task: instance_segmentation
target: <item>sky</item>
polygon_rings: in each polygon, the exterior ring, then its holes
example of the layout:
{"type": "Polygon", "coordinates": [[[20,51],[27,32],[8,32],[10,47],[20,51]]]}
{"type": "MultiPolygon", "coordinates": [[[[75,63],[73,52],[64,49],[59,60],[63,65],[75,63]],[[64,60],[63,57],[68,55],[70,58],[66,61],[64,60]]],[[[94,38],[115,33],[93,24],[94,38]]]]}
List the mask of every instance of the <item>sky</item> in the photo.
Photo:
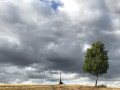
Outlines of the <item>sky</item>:
{"type": "Polygon", "coordinates": [[[119,26],[120,20],[120,0],[0,0],[0,83],[17,84],[57,84],[59,80],[59,70],[61,67],[62,73],[62,79],[63,83],[68,84],[94,85],[96,77],[86,73],[84,73],[82,69],[84,58],[87,48],[90,48],[92,43],[100,40],[105,46],[105,50],[109,51],[108,52],[109,60],[109,69],[106,74],[104,74],[99,77],[98,84],[104,84],[108,86],[119,87],[120,85],[119,81],[120,81],[120,40],[120,24],[119,26]]]}

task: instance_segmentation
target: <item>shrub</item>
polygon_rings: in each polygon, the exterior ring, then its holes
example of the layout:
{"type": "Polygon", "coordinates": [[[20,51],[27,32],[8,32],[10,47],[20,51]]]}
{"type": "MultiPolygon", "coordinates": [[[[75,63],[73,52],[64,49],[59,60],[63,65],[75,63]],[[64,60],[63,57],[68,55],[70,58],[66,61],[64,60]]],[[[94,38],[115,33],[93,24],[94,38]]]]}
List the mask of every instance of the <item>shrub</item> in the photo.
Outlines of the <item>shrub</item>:
{"type": "Polygon", "coordinates": [[[99,85],[95,87],[102,88],[106,88],[108,86],[101,84],[103,85],[99,85]]]}

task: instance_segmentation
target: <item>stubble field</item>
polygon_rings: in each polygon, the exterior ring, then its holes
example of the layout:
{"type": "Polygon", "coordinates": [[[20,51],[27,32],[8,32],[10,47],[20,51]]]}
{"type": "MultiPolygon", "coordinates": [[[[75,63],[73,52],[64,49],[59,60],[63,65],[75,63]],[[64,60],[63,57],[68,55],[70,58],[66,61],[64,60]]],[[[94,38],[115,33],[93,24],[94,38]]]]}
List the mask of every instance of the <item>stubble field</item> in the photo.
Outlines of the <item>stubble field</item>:
{"type": "Polygon", "coordinates": [[[22,84],[24,85],[12,84],[0,84],[0,90],[120,90],[120,88],[106,87],[108,88],[96,88],[92,86],[78,85],[26,85],[22,84]]]}

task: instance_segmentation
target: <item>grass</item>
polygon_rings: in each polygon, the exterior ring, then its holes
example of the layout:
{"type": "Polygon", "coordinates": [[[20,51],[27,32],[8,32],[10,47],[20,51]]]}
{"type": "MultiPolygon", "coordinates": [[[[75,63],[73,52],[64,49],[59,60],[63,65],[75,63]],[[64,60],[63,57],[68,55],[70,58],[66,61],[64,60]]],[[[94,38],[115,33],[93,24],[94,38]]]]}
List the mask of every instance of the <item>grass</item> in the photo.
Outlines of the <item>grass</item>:
{"type": "Polygon", "coordinates": [[[22,84],[24,85],[20,84],[0,84],[0,90],[120,90],[120,88],[114,88],[110,87],[104,88],[96,88],[92,86],[80,85],[28,85],[22,84]]]}

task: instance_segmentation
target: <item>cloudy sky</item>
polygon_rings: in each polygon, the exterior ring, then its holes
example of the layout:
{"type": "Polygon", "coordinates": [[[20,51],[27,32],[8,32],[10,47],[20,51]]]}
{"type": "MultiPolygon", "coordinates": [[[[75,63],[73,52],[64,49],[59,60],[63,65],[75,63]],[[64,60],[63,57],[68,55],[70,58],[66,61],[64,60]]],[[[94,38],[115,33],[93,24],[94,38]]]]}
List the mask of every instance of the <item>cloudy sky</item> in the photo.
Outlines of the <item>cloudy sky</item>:
{"type": "Polygon", "coordinates": [[[98,84],[105,84],[109,86],[120,86],[120,54],[120,11],[120,0],[0,0],[0,83],[21,84],[57,84],[59,79],[59,69],[62,68],[62,79],[65,84],[75,84],[94,85],[96,77],[89,74],[85,74],[82,69],[85,53],[87,48],[91,47],[91,44],[99,40],[105,44],[105,48],[108,52],[109,59],[109,63],[110,67],[107,74],[102,75],[99,79],[98,84]]]}

